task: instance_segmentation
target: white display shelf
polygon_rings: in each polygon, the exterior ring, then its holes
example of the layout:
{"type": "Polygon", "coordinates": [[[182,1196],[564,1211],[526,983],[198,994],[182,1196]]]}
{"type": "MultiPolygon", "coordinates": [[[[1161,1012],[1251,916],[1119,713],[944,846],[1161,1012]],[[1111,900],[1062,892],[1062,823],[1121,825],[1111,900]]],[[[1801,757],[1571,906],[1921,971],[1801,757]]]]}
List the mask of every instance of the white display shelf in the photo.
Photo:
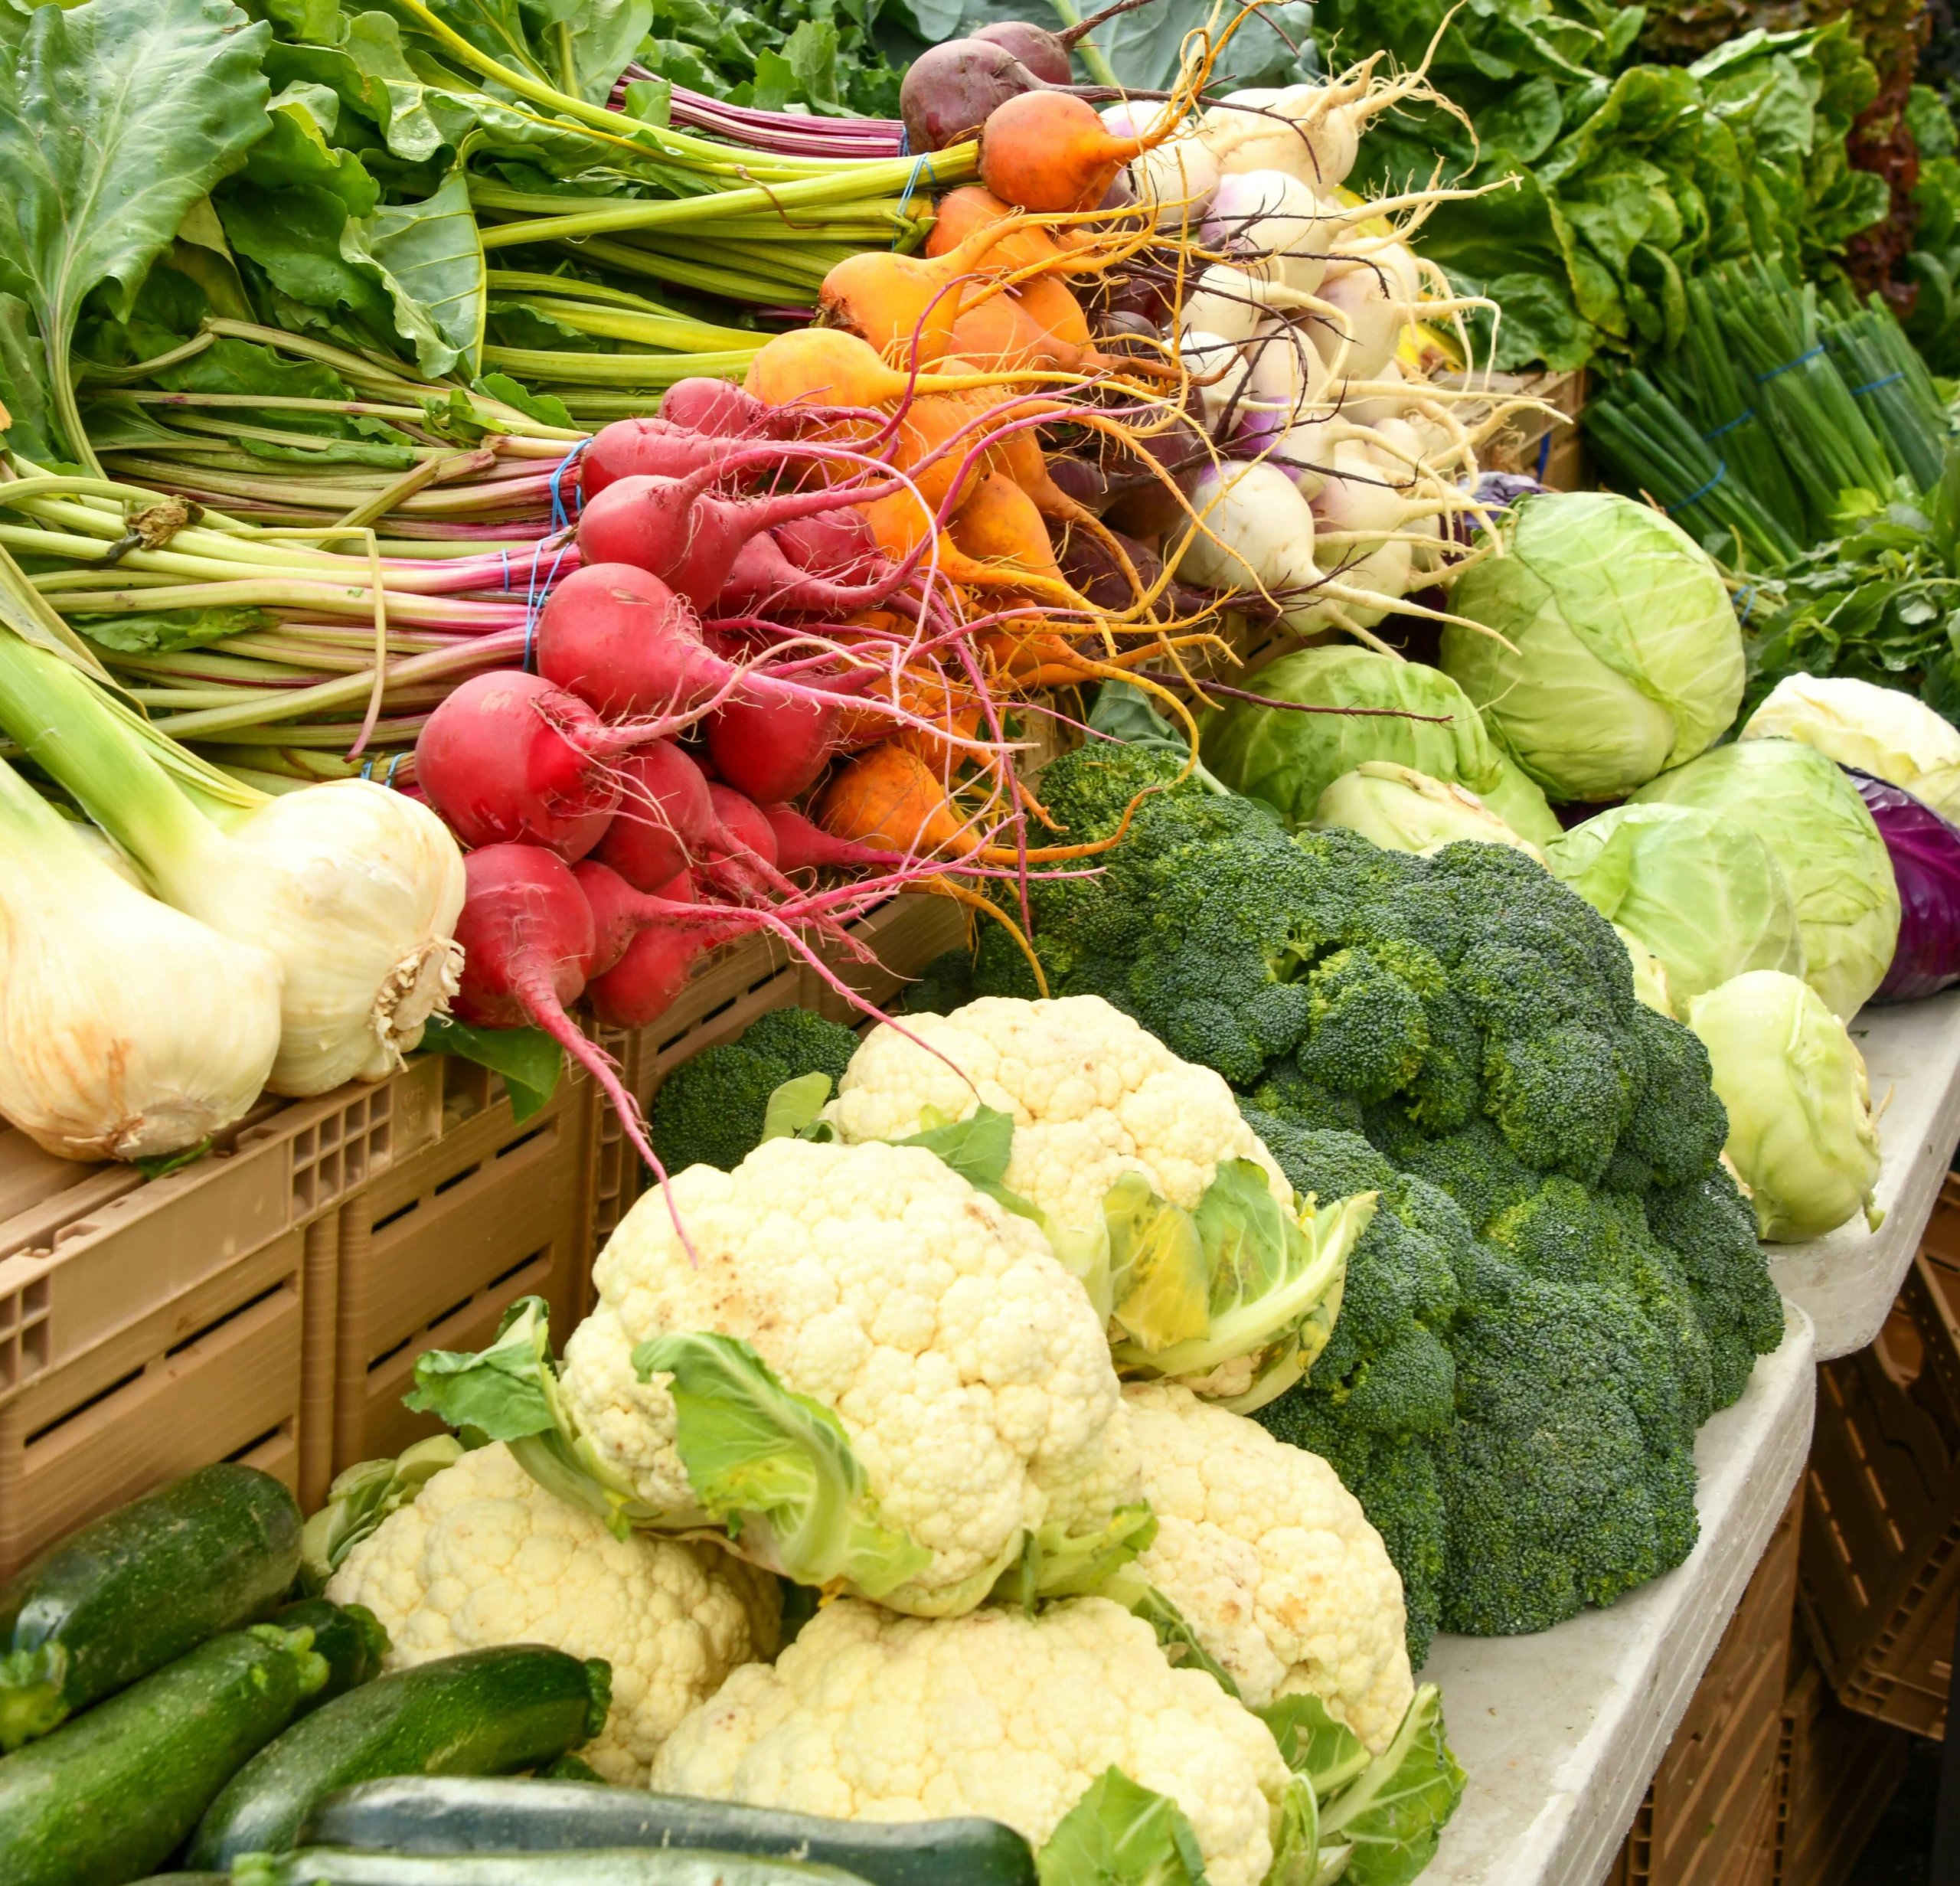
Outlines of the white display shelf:
{"type": "Polygon", "coordinates": [[[1960,990],[1915,1002],[1862,1010],[1850,1031],[1867,1061],[1873,1104],[1885,1107],[1880,1123],[1882,1164],[1876,1198],[1886,1217],[1875,1233],[1858,1217],[1824,1237],[1803,1244],[1766,1247],[1772,1276],[1785,1298],[1802,1306],[1814,1324],[1818,1360],[1838,1357],[1864,1347],[1875,1338],[1899,1290],[1932,1209],[1960,1135],[1960,990]]]}
{"type": "Polygon", "coordinates": [[[1783,1345],[1759,1361],[1743,1399],[1705,1425],[1697,1440],[1701,1538],[1684,1564],[1602,1610],[1589,1612],[1545,1633],[1504,1639],[1439,1636],[1422,1675],[1441,1685],[1449,1741],[1468,1778],[1466,1793],[1421,1886],[1598,1886],[1612,1865],[1648,1784],[1786,1505],[1808,1454],[1815,1408],[1816,1368],[1810,1322],[1792,1306],[1783,1345]]]}

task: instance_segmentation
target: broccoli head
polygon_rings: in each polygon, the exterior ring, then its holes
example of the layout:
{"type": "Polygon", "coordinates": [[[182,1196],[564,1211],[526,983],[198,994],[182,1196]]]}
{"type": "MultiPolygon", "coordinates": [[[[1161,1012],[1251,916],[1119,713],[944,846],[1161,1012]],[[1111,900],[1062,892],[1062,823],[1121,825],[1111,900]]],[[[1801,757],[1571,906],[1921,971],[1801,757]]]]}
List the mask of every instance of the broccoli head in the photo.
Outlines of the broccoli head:
{"type": "Polygon", "coordinates": [[[1589,1605],[1603,1605],[1681,1562],[1697,1538],[1693,1444],[1662,1335],[1620,1295],[1533,1276],[1492,1256],[1465,1279],[1465,1312],[1452,1335],[1459,1419],[1433,1445],[1449,1530],[1439,1614],[1442,1628],[1471,1634],[1502,1635],[1547,1629],[1589,1605]]]}
{"type": "MultiPolygon", "coordinates": [[[[1741,1394],[1756,1357],[1781,1341],[1782,1317],[1744,1205],[1717,1163],[1726,1129],[1703,1050],[1690,1032],[1638,1002],[1627,950],[1609,923],[1523,851],[1459,842],[1426,858],[1383,851],[1351,831],[1284,832],[1263,808],[1178,777],[1174,754],[1105,744],[1063,757],[1041,776],[1050,809],[1075,839],[1109,835],[1138,793],[1154,786],[1093,874],[1031,885],[1032,937],[1054,993],[1100,993],[1187,1058],[1222,1074],[1296,1188],[1328,1198],[1373,1189],[1382,1204],[1351,1257],[1341,1312],[1307,1381],[1258,1415],[1275,1432],[1328,1456],[1388,1541],[1410,1593],[1412,1643],[1434,1626],[1488,1633],[1533,1629],[1611,1598],[1679,1562],[1694,1539],[1693,1435],[1700,1420],[1741,1394]]],[[[990,926],[978,951],[975,992],[1031,994],[1031,976],[1010,940],[990,926]]]]}
{"type": "Polygon", "coordinates": [[[819,1070],[838,1084],[859,1042],[853,1031],[808,1010],[790,1008],[764,1012],[733,1042],[711,1046],[677,1067],[664,1080],[654,1100],[648,1122],[652,1146],[671,1173],[699,1163],[732,1170],[760,1142],[769,1095],[784,1081],[819,1070]]]}

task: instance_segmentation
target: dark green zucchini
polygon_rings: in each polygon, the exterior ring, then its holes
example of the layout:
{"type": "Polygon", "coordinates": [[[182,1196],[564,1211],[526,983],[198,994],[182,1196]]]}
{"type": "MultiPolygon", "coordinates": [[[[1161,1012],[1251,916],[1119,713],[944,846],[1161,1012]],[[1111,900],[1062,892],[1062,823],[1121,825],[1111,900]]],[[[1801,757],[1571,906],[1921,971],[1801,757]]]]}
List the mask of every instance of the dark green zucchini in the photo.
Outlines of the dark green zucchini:
{"type": "Polygon", "coordinates": [[[811,1860],[844,1868],[876,1886],[1031,1886],[1037,1878],[1030,1846],[1018,1832],[978,1817],[902,1823],[852,1822],[688,1797],[532,1779],[482,1780],[456,1777],[370,1781],[323,1800],[307,1824],[304,1839],[324,1846],[415,1853],[572,1852],[583,1848],[659,1847],[811,1860]]]}
{"type": "Polygon", "coordinates": [[[542,1646],[521,1644],[480,1649],[387,1674],[314,1711],[240,1770],[212,1805],[198,1829],[185,1861],[192,1868],[224,1868],[247,1853],[283,1852],[298,1844],[302,1826],[316,1803],[335,1790],[385,1776],[503,1775],[548,1763],[603,1727],[609,1700],[609,1667],[542,1646]]]}
{"type": "Polygon", "coordinates": [[[302,1698],[326,1680],[325,1663],[310,1650],[307,1635],[262,1625],[215,1638],[0,1762],[0,1879],[8,1886],[116,1886],[155,1870],[174,1853],[230,1777],[287,1725],[302,1698]]]}
{"type": "Polygon", "coordinates": [[[603,1786],[606,1785],[603,1778],[588,1763],[576,1755],[569,1754],[533,1772],[541,1778],[603,1786]]]}
{"type": "MultiPolygon", "coordinates": [[[[282,1855],[250,1855],[230,1875],[234,1886],[867,1886],[860,1877],[830,1866],[707,1852],[654,1849],[590,1850],[573,1853],[409,1855],[309,1847],[282,1855]]],[[[964,1882],[944,1880],[940,1886],[964,1886],[964,1882]]]]}
{"type": "Polygon", "coordinates": [[[52,1729],[72,1713],[170,1663],[205,1639],[260,1619],[289,1591],[298,1570],[302,1523],[297,1504],[283,1483],[250,1466],[224,1463],[204,1468],[80,1528],[0,1588],[0,1750],[11,1750],[52,1729]]]}
{"type": "Polygon", "coordinates": [[[379,1675],[389,1643],[387,1631],[371,1611],[360,1604],[342,1607],[323,1598],[310,1598],[283,1606],[268,1621],[286,1629],[308,1629],[312,1632],[312,1648],[327,1662],[329,1675],[322,1688],[304,1702],[299,1714],[305,1714],[379,1675]]]}

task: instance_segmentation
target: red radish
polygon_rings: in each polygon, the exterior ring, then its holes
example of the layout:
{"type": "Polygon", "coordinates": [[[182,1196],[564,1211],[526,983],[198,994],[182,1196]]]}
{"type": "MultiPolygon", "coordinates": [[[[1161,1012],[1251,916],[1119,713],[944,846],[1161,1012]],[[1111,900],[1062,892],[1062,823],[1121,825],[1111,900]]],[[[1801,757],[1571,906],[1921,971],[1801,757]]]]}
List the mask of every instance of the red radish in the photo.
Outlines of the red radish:
{"type": "Polygon", "coordinates": [[[614,967],[592,982],[586,992],[594,1016],[606,1026],[635,1029],[650,1025],[669,1008],[691,979],[697,960],[724,940],[714,930],[654,923],[639,930],[614,967]]]}
{"type": "Polygon", "coordinates": [[[743,689],[724,702],[707,724],[707,750],[716,770],[728,784],[755,802],[768,802],[796,798],[813,785],[838,747],[844,703],[826,706],[806,699],[761,696],[743,689]]]}
{"type": "Polygon", "coordinates": [[[691,878],[684,871],[652,894],[639,892],[616,872],[595,860],[586,859],[573,868],[573,875],[592,914],[596,940],[590,964],[589,980],[616,966],[639,930],[654,920],[693,920],[691,914],[699,909],[691,878]]]}
{"type": "Polygon", "coordinates": [[[776,840],[777,868],[786,874],[806,869],[867,868],[883,872],[890,871],[895,855],[836,837],[822,830],[795,808],[787,805],[765,805],[760,808],[776,840]]]}
{"type": "MultiPolygon", "coordinates": [[[[720,496],[709,489],[721,472],[713,467],[681,479],[635,476],[619,479],[586,505],[578,526],[580,549],[586,563],[628,563],[654,572],[700,610],[712,606],[726,585],[740,552],[750,539],[779,525],[891,495],[894,485],[851,486],[739,498],[720,496]]],[[[739,467],[740,454],[728,469],[739,467]]]]}
{"type": "Polygon", "coordinates": [[[708,788],[714,812],[724,833],[733,839],[738,851],[763,861],[773,874],[776,862],[776,834],[759,805],[740,792],[720,783],[710,781],[708,788]]]}
{"type": "Polygon", "coordinates": [[[556,586],[538,616],[534,646],[541,675],[606,715],[632,715],[678,711],[697,705],[732,682],[737,671],[705,645],[695,610],[658,577],[629,563],[590,562],[556,586]]]}
{"type": "Polygon", "coordinates": [[[658,410],[662,420],[704,433],[759,439],[791,439],[802,436],[804,423],[811,419],[871,418],[879,417],[866,407],[806,404],[794,412],[770,407],[730,381],[695,377],[677,381],[663,396],[658,410]]]}
{"type": "Polygon", "coordinates": [[[621,787],[611,757],[659,736],[659,727],[609,727],[583,701],[541,676],[501,669],[475,676],[454,689],[434,710],[417,737],[416,777],[425,795],[461,838],[471,846],[528,839],[569,859],[581,857],[598,842],[619,802],[621,787]]]}
{"type": "Polygon", "coordinates": [[[652,893],[695,861],[735,847],[717,816],[708,783],[694,760],[671,742],[651,745],[624,760],[619,769],[622,795],[620,809],[597,848],[596,858],[641,891],[652,893]]]}
{"type": "Polygon", "coordinates": [[[853,506],[789,521],[774,527],[769,534],[786,557],[799,569],[837,578],[869,569],[880,558],[877,541],[861,510],[853,506]]]}
{"type": "Polygon", "coordinates": [[[466,894],[455,933],[465,957],[461,987],[453,1005],[457,1017],[472,1025],[497,1029],[536,1025],[587,1070],[612,1100],[630,1142],[663,1181],[666,1174],[648,1145],[636,1103],[622,1084],[612,1061],[573,1022],[566,1009],[584,990],[597,939],[593,914],[571,870],[556,854],[537,846],[499,842],[472,851],[465,858],[466,894]]]}
{"type": "Polygon", "coordinates": [[[784,610],[840,615],[884,602],[910,578],[918,557],[895,565],[878,558],[867,580],[854,585],[838,582],[814,564],[801,564],[786,554],[776,531],[764,531],[749,538],[741,547],[714,606],[719,616],[784,610]]]}
{"type": "Polygon", "coordinates": [[[622,477],[633,476],[682,477],[706,467],[717,465],[754,442],[741,433],[696,430],[660,417],[639,417],[613,422],[596,433],[580,459],[580,489],[586,502],[622,477]]]}

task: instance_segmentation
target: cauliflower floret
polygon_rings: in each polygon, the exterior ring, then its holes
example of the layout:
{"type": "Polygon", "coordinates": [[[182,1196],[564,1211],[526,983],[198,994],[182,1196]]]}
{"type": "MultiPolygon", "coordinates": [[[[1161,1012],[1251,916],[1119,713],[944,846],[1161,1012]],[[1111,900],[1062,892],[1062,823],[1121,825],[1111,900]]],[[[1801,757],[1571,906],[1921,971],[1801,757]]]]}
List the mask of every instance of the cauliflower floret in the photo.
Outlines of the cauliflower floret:
{"type": "Polygon", "coordinates": [[[746,1665],[681,1724],[655,1757],[655,1789],[848,1819],[890,1822],[977,1814],[1013,1826],[1037,1847],[1109,1767],[1176,1802],[1193,1826],[1213,1886],[1259,1886],[1272,1863],[1276,1811],[1290,1777],[1270,1731],[1202,1672],[1172,1669],[1148,1626],[1106,1599],[1087,1598],[1056,1603],[1032,1620],[1018,1611],[989,1608],[952,1621],[902,1618],[858,1600],[822,1609],[774,1666],[746,1665]]]}
{"type": "Polygon", "coordinates": [[[901,1139],[921,1129],[928,1106],[948,1120],[965,1118],[983,1104],[1011,1115],[1016,1123],[1011,1160],[1001,1183],[1067,1226],[1086,1227],[1098,1222],[1106,1193],[1125,1172],[1141,1172],[1163,1198],[1186,1211],[1195,1208],[1224,1161],[1249,1159],[1264,1170],[1272,1197],[1290,1211],[1293,1191],[1263,1142],[1241,1116],[1231,1090],[1217,1072],[1182,1061],[1138,1024],[1097,995],[1049,999],[982,999],[946,1016],[908,1016],[906,1030],[946,1057],[944,1061],[888,1025],[874,1028],[852,1059],[827,1114],[845,1141],[901,1139]]]}
{"type": "Polygon", "coordinates": [[[776,1579],[710,1544],[694,1544],[639,1534],[619,1540],[596,1515],[567,1504],[540,1487],[500,1443],[463,1455],[352,1549],[326,1589],[335,1603],[364,1604],[376,1614],[392,1639],[385,1666],[393,1670],[482,1646],[541,1642],[581,1658],[603,1657],[612,1666],[612,1707],[604,1731],[580,1752],[609,1781],[643,1785],[659,1743],[740,1664],[774,1653],[780,1630],[780,1587],[776,1579]]]}
{"type": "Polygon", "coordinates": [[[1380,1536],[1325,1460],[1275,1439],[1256,1422],[1204,1404],[1179,1386],[1151,1384],[1127,1386],[1124,1397],[1132,1437],[1142,1460],[1145,1491],[1158,1522],[1155,1542],[1136,1560],[1135,1570],[1176,1605],[1207,1652],[1230,1674],[1252,1708],[1302,1690],[1316,1695],[1376,1754],[1389,1744],[1413,1695],[1401,1584],[1380,1536]]]}
{"type": "Polygon", "coordinates": [[[884,1525],[903,1529],[932,1556],[929,1567],[880,1601],[924,1616],[972,1609],[1020,1551],[1025,1533],[1054,1521],[1093,1531],[1135,1499],[1134,1456],[1112,1452],[1120,1392],[1096,1316],[1034,1224],[1002,1211],[927,1151],[877,1144],[851,1146],[779,1139],[761,1146],[732,1173],[694,1167],[635,1204],[594,1267],[599,1306],[566,1344],[562,1386],[567,1409],[604,1461],[629,1478],[643,1499],[670,1514],[694,1501],[675,1445],[676,1414],[666,1374],[639,1384],[629,1360],[635,1345],[666,1332],[714,1332],[747,1341],[786,1386],[834,1410],[844,1426],[884,1525]],[[694,1262],[676,1234],[669,1195],[694,1247],[694,1262]]]}

